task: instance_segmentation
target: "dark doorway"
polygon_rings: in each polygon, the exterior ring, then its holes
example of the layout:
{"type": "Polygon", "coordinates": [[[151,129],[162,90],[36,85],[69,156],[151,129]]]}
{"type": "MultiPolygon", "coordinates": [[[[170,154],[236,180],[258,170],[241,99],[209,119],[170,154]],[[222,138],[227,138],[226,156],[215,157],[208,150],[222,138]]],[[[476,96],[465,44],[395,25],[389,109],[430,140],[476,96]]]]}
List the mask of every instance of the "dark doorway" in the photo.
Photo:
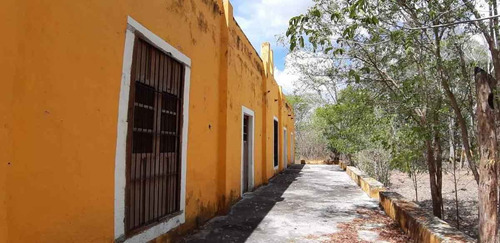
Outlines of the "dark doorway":
{"type": "Polygon", "coordinates": [[[287,130],[288,129],[284,128],[283,133],[283,168],[285,168],[286,170],[288,163],[288,139],[287,130]]]}
{"type": "Polygon", "coordinates": [[[277,168],[279,164],[279,147],[278,143],[279,135],[279,130],[278,121],[276,120],[274,120],[274,167],[277,168]]]}
{"type": "Polygon", "coordinates": [[[250,156],[250,146],[249,135],[250,117],[246,115],[244,115],[243,128],[243,188],[242,193],[248,192],[249,188],[249,176],[250,168],[249,170],[250,162],[249,164],[250,159],[249,154],[250,156]]]}

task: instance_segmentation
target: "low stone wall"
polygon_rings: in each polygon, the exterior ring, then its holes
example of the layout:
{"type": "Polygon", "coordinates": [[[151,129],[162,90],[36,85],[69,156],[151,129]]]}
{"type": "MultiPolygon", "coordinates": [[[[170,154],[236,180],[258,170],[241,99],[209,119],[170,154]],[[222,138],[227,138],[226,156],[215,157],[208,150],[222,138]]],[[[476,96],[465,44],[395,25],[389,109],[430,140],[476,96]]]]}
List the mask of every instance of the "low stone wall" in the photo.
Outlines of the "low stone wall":
{"type": "Polygon", "coordinates": [[[339,163],[340,168],[345,171],[347,167],[347,164],[345,162],[341,161],[339,163]]]}
{"type": "Polygon", "coordinates": [[[370,197],[378,200],[379,198],[379,192],[383,191],[387,191],[383,184],[365,174],[365,173],[355,167],[350,166],[346,166],[346,173],[359,185],[364,192],[368,194],[370,197]]]}
{"type": "Polygon", "coordinates": [[[385,191],[386,192],[380,192],[380,203],[386,214],[399,223],[400,227],[413,239],[417,242],[433,243],[436,242],[476,242],[475,240],[454,228],[444,221],[430,214],[415,203],[409,201],[398,193],[385,191]]]}
{"type": "Polygon", "coordinates": [[[341,161],[339,165],[352,179],[366,193],[372,198],[379,200],[382,207],[388,216],[398,223],[405,232],[416,242],[430,243],[447,242],[477,242],[448,224],[446,222],[430,214],[416,204],[408,200],[399,194],[394,192],[387,191],[383,184],[365,174],[365,173],[355,167],[349,166],[341,161]]]}

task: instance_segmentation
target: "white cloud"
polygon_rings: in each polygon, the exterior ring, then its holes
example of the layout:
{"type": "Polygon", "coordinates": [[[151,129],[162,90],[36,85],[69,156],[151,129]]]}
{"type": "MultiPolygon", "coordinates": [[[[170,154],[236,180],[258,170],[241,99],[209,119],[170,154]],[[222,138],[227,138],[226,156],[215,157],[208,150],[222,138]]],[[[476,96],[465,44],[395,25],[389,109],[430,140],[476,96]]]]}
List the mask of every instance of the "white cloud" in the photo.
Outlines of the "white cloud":
{"type": "Polygon", "coordinates": [[[316,53],[300,50],[287,55],[284,70],[275,69],[274,75],[277,82],[282,87],[285,94],[290,94],[294,93],[299,94],[315,94],[325,102],[330,103],[334,103],[336,99],[338,91],[342,90],[346,86],[345,79],[341,76],[336,76],[336,70],[345,69],[348,61],[341,59],[332,59],[332,57],[321,53],[316,53]],[[330,72],[334,70],[334,74],[330,72]]]}
{"type": "Polygon", "coordinates": [[[282,71],[277,68],[275,68],[274,75],[275,79],[277,82],[282,88],[284,93],[287,94],[291,94],[295,91],[296,83],[300,77],[294,72],[289,68],[285,67],[286,68],[282,71]]]}
{"type": "MultiPolygon", "coordinates": [[[[275,51],[279,49],[283,50],[286,48],[277,44],[277,36],[285,34],[288,28],[289,18],[305,13],[308,8],[313,5],[313,0],[231,0],[234,7],[234,17],[256,50],[260,51],[261,44],[265,42],[270,42],[272,47],[275,51]]],[[[275,69],[274,75],[276,80],[286,94],[290,94],[294,91],[295,83],[299,78],[292,69],[285,67],[284,70],[275,69]]]]}
{"type": "Polygon", "coordinates": [[[232,3],[234,7],[234,14],[235,18],[254,46],[258,50],[260,50],[260,45],[264,42],[270,42],[274,48],[284,48],[278,46],[276,40],[276,36],[285,33],[288,27],[289,19],[305,12],[309,6],[313,4],[312,0],[237,0],[233,0],[232,3]]]}
{"type": "Polygon", "coordinates": [[[488,45],[486,39],[485,40],[484,35],[480,34],[476,34],[472,36],[471,39],[475,41],[485,48],[486,50],[488,47],[488,45]]]}

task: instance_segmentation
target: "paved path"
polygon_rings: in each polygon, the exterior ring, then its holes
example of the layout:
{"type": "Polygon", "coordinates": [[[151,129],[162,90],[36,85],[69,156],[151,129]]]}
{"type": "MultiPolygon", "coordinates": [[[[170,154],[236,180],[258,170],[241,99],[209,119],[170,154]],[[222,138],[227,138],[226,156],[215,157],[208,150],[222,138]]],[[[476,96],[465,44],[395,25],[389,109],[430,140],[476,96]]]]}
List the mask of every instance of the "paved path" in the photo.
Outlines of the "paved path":
{"type": "Polygon", "coordinates": [[[183,242],[345,242],[402,242],[408,240],[379,208],[377,201],[370,198],[337,166],[323,165],[293,165],[285,171],[271,180],[267,186],[260,187],[256,191],[244,194],[243,199],[233,206],[229,214],[212,219],[198,231],[184,238],[183,242]]]}

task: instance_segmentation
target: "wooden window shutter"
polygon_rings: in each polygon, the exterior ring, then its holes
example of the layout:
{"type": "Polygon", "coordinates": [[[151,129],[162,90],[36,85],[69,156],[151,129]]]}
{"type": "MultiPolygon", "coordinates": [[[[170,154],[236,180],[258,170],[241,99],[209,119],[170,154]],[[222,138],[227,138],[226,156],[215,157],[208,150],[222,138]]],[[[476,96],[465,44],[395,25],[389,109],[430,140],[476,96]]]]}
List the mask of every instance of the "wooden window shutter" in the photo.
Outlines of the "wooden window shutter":
{"type": "Polygon", "coordinates": [[[136,232],[160,222],[178,213],[180,209],[181,155],[181,142],[184,75],[184,69],[183,65],[144,40],[137,38],[135,42],[132,68],[129,113],[129,129],[127,141],[126,215],[125,220],[127,235],[136,232]]]}

